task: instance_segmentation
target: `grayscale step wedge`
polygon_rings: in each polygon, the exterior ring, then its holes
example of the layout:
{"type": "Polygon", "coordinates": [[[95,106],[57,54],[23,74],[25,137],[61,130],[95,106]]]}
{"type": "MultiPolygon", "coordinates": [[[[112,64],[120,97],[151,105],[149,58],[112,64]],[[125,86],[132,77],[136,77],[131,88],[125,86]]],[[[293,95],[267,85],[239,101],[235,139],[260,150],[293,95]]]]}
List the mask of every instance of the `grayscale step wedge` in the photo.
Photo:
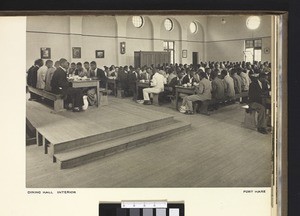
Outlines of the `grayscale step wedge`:
{"type": "Polygon", "coordinates": [[[120,137],[126,136],[140,132],[150,130],[154,128],[158,127],[162,125],[168,125],[175,121],[173,116],[169,116],[160,119],[151,121],[128,127],[121,128],[119,129],[106,132],[75,140],[68,141],[63,143],[51,144],[48,151],[51,156],[60,152],[71,150],[75,148],[86,146],[89,146],[90,144],[95,142],[106,141],[120,137]]]}
{"type": "Polygon", "coordinates": [[[95,144],[75,149],[71,151],[62,152],[54,155],[55,158],[61,169],[70,168],[74,167],[94,161],[110,155],[130,149],[136,147],[148,144],[163,139],[167,137],[187,130],[191,127],[190,123],[174,121],[174,123],[167,125],[162,125],[159,127],[122,137],[114,139],[104,142],[95,143],[95,144]]]}

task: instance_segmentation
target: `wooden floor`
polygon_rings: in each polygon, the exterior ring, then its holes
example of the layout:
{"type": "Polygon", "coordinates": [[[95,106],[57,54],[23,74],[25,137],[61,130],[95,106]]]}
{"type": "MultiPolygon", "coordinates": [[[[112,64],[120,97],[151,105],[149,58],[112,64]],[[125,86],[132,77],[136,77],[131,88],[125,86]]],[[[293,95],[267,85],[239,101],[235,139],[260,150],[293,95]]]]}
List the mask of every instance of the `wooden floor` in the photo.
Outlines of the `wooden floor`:
{"type": "MultiPolygon", "coordinates": [[[[44,154],[40,147],[34,145],[26,147],[26,185],[33,188],[86,187],[266,187],[271,185],[272,152],[271,135],[262,135],[255,131],[241,127],[244,116],[244,111],[239,104],[223,107],[210,116],[197,115],[187,116],[175,111],[166,105],[158,107],[154,106],[146,106],[134,103],[131,99],[118,99],[110,96],[109,103],[120,105],[120,114],[125,107],[136,109],[149,109],[149,112],[157,111],[163,114],[175,115],[180,120],[191,122],[192,126],[191,130],[180,134],[171,138],[107,157],[91,163],[70,169],[60,170],[55,163],[49,163],[49,156],[44,154]]],[[[134,119],[127,119],[124,115],[124,122],[135,122],[142,117],[138,116],[134,119]]],[[[71,112],[65,112],[63,115],[77,115],[71,112]]],[[[92,113],[95,108],[85,111],[92,113]]],[[[101,122],[101,117],[94,117],[101,122]]]]}
{"type": "Polygon", "coordinates": [[[95,107],[91,107],[85,112],[76,113],[69,111],[65,112],[53,113],[53,110],[49,107],[41,105],[41,103],[34,101],[27,101],[26,117],[30,122],[47,140],[53,144],[74,140],[97,134],[108,132],[152,121],[158,120],[162,118],[171,117],[169,114],[146,109],[148,114],[149,115],[145,115],[145,107],[138,107],[133,104],[126,104],[126,106],[118,100],[114,98],[111,99],[109,106],[103,106],[99,108],[95,107]]]}

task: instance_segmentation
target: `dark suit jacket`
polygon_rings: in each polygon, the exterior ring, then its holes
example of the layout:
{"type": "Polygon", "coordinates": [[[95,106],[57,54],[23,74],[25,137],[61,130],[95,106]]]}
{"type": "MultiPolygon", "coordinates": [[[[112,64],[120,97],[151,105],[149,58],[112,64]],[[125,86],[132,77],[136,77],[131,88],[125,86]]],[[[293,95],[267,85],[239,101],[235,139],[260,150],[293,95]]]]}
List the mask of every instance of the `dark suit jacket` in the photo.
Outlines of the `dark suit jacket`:
{"type": "MultiPolygon", "coordinates": [[[[189,79],[188,75],[185,75],[182,80],[182,85],[185,84],[190,83],[190,77],[189,79]]],[[[192,84],[194,82],[194,78],[192,78],[192,84]]]]}
{"type": "Polygon", "coordinates": [[[100,87],[102,88],[106,88],[107,80],[108,79],[105,73],[102,69],[97,68],[97,76],[100,80],[100,87]]]}
{"type": "Polygon", "coordinates": [[[221,100],[224,98],[225,98],[225,85],[224,81],[217,77],[213,80],[212,80],[211,86],[212,84],[212,99],[221,100]]]}
{"type": "Polygon", "coordinates": [[[128,73],[125,73],[124,70],[120,70],[118,73],[118,78],[117,76],[118,84],[119,88],[122,89],[126,89],[128,86],[128,73]]]}
{"type": "Polygon", "coordinates": [[[59,67],[54,73],[51,82],[52,92],[58,94],[60,94],[66,91],[67,88],[71,86],[70,85],[67,79],[67,74],[63,69],[59,67]],[[61,88],[63,89],[60,89],[61,88]]]}
{"type": "Polygon", "coordinates": [[[129,84],[135,84],[137,82],[139,75],[135,72],[129,72],[128,76],[129,84]]]}
{"type": "Polygon", "coordinates": [[[36,88],[37,80],[37,72],[39,68],[38,66],[32,66],[28,69],[27,74],[27,85],[31,86],[35,88],[36,88]]]}
{"type": "Polygon", "coordinates": [[[268,96],[269,94],[268,85],[267,87],[267,82],[262,82],[262,89],[260,86],[257,79],[256,79],[252,81],[249,87],[249,103],[254,102],[261,104],[262,104],[262,97],[264,96],[268,96]]]}

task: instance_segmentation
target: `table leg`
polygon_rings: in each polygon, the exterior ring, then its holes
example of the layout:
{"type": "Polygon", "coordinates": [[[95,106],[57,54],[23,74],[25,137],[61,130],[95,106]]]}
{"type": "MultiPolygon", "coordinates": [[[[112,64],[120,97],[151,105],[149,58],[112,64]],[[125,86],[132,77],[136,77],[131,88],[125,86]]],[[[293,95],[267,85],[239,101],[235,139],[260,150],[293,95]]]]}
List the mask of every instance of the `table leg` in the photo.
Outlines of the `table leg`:
{"type": "Polygon", "coordinates": [[[99,107],[100,103],[100,91],[99,82],[97,82],[96,91],[97,89],[97,107],[99,107]]]}
{"type": "Polygon", "coordinates": [[[137,82],[136,85],[136,100],[139,100],[139,87],[137,82]]]}
{"type": "Polygon", "coordinates": [[[178,103],[179,93],[177,89],[176,88],[175,101],[175,105],[177,111],[178,109],[178,103]]]}

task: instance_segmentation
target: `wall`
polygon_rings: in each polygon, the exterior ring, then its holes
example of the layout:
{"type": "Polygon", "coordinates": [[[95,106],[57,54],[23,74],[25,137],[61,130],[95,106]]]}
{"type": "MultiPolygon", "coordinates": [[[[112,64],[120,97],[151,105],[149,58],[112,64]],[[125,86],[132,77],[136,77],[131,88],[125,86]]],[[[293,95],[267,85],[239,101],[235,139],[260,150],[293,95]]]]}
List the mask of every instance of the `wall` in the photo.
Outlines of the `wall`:
{"type": "Polygon", "coordinates": [[[69,59],[70,57],[70,38],[69,34],[70,24],[70,18],[63,16],[60,17],[56,16],[41,16],[37,17],[27,17],[27,23],[26,46],[27,46],[26,53],[26,67],[28,68],[33,64],[34,60],[40,58],[40,47],[51,47],[51,59],[54,61],[58,60],[62,57],[69,59]]]}
{"type": "MultiPolygon", "coordinates": [[[[240,61],[244,60],[243,52],[245,39],[263,37],[263,48],[271,46],[271,21],[270,16],[263,16],[261,24],[258,30],[252,31],[247,29],[245,24],[247,16],[215,16],[193,15],[159,16],[154,15],[150,16],[143,16],[145,21],[142,28],[135,28],[131,22],[132,16],[39,16],[27,18],[27,69],[31,66],[34,60],[40,57],[40,47],[51,47],[51,58],[55,61],[63,57],[72,62],[96,61],[99,66],[108,65],[134,65],[134,51],[163,51],[163,40],[170,40],[175,41],[175,62],[179,63],[188,64],[192,63],[192,52],[199,52],[199,61],[217,61],[221,60],[240,61]],[[163,24],[166,18],[170,18],[174,22],[174,27],[172,31],[166,31],[163,24]],[[72,59],[72,47],[81,47],[81,59],[72,59]],[[189,29],[189,26],[192,21],[198,22],[198,33],[192,34],[189,29]],[[95,50],[105,50],[105,58],[95,58],[95,50]],[[120,54],[120,42],[126,42],[126,54],[120,54]],[[182,58],[182,50],[187,50],[187,58],[182,58]],[[221,18],[226,18],[226,24],[221,24],[221,18]]],[[[271,55],[262,53],[262,61],[270,61],[271,55]]]]}
{"type": "Polygon", "coordinates": [[[144,23],[142,27],[141,28],[137,28],[133,25],[132,21],[132,17],[128,17],[127,19],[126,26],[126,38],[124,38],[126,42],[126,64],[129,65],[134,65],[134,51],[153,51],[153,25],[151,20],[148,16],[144,16],[144,23]]]}
{"type": "MultiPolygon", "coordinates": [[[[208,61],[221,61],[225,60],[234,61],[243,61],[244,59],[243,50],[244,52],[244,41],[247,39],[259,38],[263,38],[262,43],[262,51],[266,47],[270,47],[271,43],[271,16],[261,16],[261,23],[259,28],[255,30],[249,30],[246,26],[246,21],[249,16],[209,16],[207,19],[207,32],[206,45],[207,49],[206,52],[208,61]],[[220,21],[223,17],[226,21],[225,25],[220,21]]],[[[262,61],[271,61],[271,54],[262,54],[262,61]]]]}
{"type": "Polygon", "coordinates": [[[113,64],[116,65],[117,61],[115,55],[117,48],[116,44],[117,38],[116,40],[117,30],[117,22],[114,16],[84,16],[82,22],[82,62],[87,61],[96,61],[98,66],[108,65],[109,66],[113,64]],[[104,50],[105,58],[95,58],[95,50],[104,50]]]}

